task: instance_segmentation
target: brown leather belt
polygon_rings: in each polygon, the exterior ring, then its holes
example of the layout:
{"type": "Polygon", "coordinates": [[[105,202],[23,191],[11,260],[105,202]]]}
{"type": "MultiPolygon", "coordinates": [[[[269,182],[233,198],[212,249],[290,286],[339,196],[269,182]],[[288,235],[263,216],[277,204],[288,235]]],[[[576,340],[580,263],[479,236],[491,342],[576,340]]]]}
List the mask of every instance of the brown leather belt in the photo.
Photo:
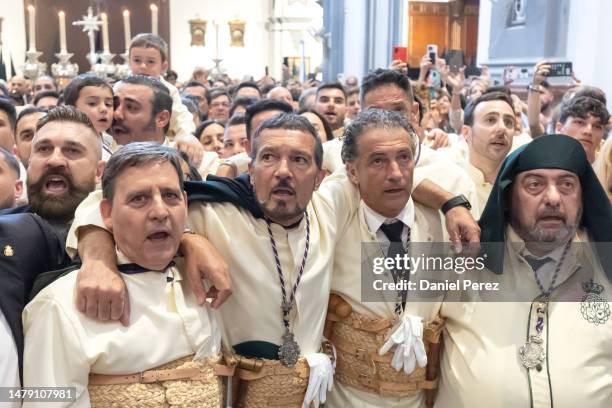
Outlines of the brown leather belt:
{"type": "MultiPolygon", "coordinates": [[[[206,381],[208,377],[197,368],[177,368],[179,369],[150,370],[128,375],[115,375],[89,374],[89,385],[112,385],[123,384],[142,383],[146,384],[180,380],[193,380],[206,381]]],[[[233,369],[223,365],[217,364],[213,367],[216,375],[226,376],[233,374],[233,369]]]]}

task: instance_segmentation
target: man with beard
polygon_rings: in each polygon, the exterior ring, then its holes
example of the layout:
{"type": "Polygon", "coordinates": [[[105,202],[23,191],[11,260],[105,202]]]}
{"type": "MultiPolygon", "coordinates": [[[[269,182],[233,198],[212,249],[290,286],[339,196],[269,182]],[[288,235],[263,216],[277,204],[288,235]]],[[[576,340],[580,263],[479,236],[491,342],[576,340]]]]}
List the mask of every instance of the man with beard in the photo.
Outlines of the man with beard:
{"type": "Polygon", "coordinates": [[[40,119],[36,126],[36,132],[32,142],[31,154],[27,174],[28,205],[15,208],[2,214],[31,212],[37,214],[51,224],[60,237],[66,238],[77,206],[93,190],[100,179],[104,165],[101,159],[101,142],[91,122],[85,114],[71,107],[56,107],[40,119]]]}
{"type": "MultiPolygon", "coordinates": [[[[159,81],[151,77],[140,75],[133,75],[124,79],[115,86],[114,100],[115,106],[111,131],[114,141],[110,147],[113,151],[126,144],[139,141],[152,141],[166,145],[174,146],[166,136],[169,128],[172,109],[172,99],[166,87],[159,81]]],[[[205,152],[201,164],[198,169],[202,177],[215,172],[219,164],[219,159],[217,154],[213,152],[205,152]]]]}
{"type": "Polygon", "coordinates": [[[575,406],[609,407],[612,388],[610,345],[612,341],[611,293],[612,266],[609,246],[612,241],[612,211],[605,193],[598,181],[579,142],[565,135],[545,135],[518,149],[504,161],[480,221],[486,253],[485,269],[466,276],[481,283],[499,283],[499,291],[467,291],[461,302],[445,301],[441,314],[446,320],[441,368],[441,382],[435,407],[479,406],[496,407],[532,407],[575,406]]]}
{"type": "MultiPolygon", "coordinates": [[[[28,173],[29,206],[22,206],[0,212],[0,267],[3,277],[3,283],[0,287],[0,309],[8,325],[15,347],[3,347],[1,351],[7,358],[0,357],[3,362],[2,386],[16,386],[7,379],[21,369],[23,342],[21,314],[36,276],[43,272],[60,268],[70,263],[64,251],[65,239],[59,237],[66,234],[79,201],[93,190],[102,170],[100,141],[93,126],[85,114],[72,108],[59,107],[50,111],[37,125],[37,131],[32,143],[32,151],[28,173]]],[[[0,335],[6,340],[7,330],[5,325],[0,325],[0,335]]]]}
{"type": "Polygon", "coordinates": [[[332,127],[334,138],[338,138],[341,137],[344,131],[344,124],[347,108],[347,98],[346,91],[340,83],[327,83],[318,87],[316,93],[316,98],[314,107],[320,114],[324,115],[332,127]]]}
{"type": "Polygon", "coordinates": [[[114,106],[113,123],[111,130],[115,143],[110,148],[116,150],[121,146],[132,142],[147,141],[153,141],[161,144],[166,142],[166,133],[169,128],[172,106],[172,99],[167,88],[161,82],[146,76],[139,76],[133,75],[122,80],[116,87],[114,97],[114,106]]]}
{"type": "MultiPolygon", "coordinates": [[[[187,188],[191,202],[189,217],[193,229],[208,239],[221,253],[233,274],[234,293],[219,311],[225,346],[244,362],[237,374],[242,382],[238,389],[238,404],[274,404],[289,407],[298,407],[313,400],[324,402],[326,391],[331,387],[332,365],[328,356],[320,352],[326,305],[328,299],[335,244],[356,209],[355,191],[346,178],[329,177],[315,194],[324,175],[321,170],[322,148],[316,131],[305,118],[291,114],[283,114],[264,121],[253,136],[249,173],[232,180],[210,177],[206,183],[188,183],[187,188]],[[252,358],[263,359],[261,369],[253,371],[246,369],[252,358]],[[279,393],[268,392],[274,384],[279,393]]],[[[110,248],[108,232],[93,241],[89,239],[91,224],[102,227],[98,207],[92,204],[93,194],[83,205],[83,222],[76,220],[87,230],[79,232],[78,248],[84,263],[89,261],[88,253],[92,246],[110,248]]],[[[68,248],[77,249],[76,236],[70,233],[68,248]]],[[[183,253],[189,258],[196,254],[192,247],[183,247],[183,253]]],[[[201,280],[190,277],[191,287],[201,286],[201,280]]]]}

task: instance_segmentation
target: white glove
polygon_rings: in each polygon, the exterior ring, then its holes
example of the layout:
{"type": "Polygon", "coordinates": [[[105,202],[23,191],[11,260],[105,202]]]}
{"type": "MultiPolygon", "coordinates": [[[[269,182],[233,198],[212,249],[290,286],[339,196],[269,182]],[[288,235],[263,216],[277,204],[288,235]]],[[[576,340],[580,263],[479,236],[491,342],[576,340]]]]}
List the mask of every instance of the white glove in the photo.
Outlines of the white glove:
{"type": "Polygon", "coordinates": [[[400,324],[383,346],[379,349],[379,355],[384,355],[396,344],[396,348],[391,363],[392,367],[398,372],[403,368],[404,372],[408,375],[413,372],[417,363],[420,367],[424,367],[427,363],[427,357],[422,339],[423,333],[423,329],[422,318],[418,316],[403,316],[400,324]]]}
{"type": "Polygon", "coordinates": [[[237,154],[225,159],[223,163],[228,164],[234,168],[236,172],[236,177],[240,174],[248,172],[248,166],[251,162],[251,158],[249,156],[245,151],[241,153],[237,154]]]}
{"type": "Polygon", "coordinates": [[[324,403],[326,400],[326,395],[328,391],[331,391],[333,384],[333,380],[334,368],[328,355],[324,353],[314,353],[305,356],[310,368],[309,380],[308,385],[303,403],[302,408],[309,408],[312,401],[315,407],[318,407],[320,403],[324,403]]]}

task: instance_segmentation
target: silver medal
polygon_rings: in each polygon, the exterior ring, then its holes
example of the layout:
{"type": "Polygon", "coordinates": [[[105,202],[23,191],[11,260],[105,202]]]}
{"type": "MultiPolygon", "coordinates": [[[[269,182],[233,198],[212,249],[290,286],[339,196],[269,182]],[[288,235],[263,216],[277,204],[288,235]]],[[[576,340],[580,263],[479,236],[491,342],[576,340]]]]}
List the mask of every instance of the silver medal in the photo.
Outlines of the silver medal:
{"type": "Polygon", "coordinates": [[[523,365],[528,369],[537,368],[541,369],[542,364],[545,360],[545,352],[542,343],[542,339],[537,336],[531,335],[529,341],[519,348],[519,356],[523,365]]]}
{"type": "Polygon", "coordinates": [[[282,337],[282,343],[279,349],[278,353],[279,359],[282,364],[287,367],[293,367],[297,362],[299,358],[300,354],[300,349],[298,343],[294,339],[294,334],[287,330],[286,330],[282,337]]]}

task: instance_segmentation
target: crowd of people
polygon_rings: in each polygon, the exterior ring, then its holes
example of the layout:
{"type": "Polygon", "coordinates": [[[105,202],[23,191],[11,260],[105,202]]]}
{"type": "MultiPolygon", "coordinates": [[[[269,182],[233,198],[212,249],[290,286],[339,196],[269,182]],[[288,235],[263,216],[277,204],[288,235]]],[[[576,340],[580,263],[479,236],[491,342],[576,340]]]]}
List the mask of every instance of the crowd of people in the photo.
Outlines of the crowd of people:
{"type": "MultiPolygon", "coordinates": [[[[167,43],[155,34],[137,34],[129,47],[130,75],[117,81],[84,72],[60,89],[49,75],[30,80],[18,75],[0,87],[0,264],[4,284],[0,286],[0,386],[20,390],[67,387],[53,406],[310,407],[435,407],[580,406],[608,407],[612,401],[611,251],[604,245],[612,241],[612,141],[606,95],[601,89],[581,84],[561,88],[549,85],[550,62],[536,64],[528,90],[493,83],[486,67],[476,76],[423,56],[417,80],[409,79],[404,61],[370,71],[364,78],[348,77],[342,82],[253,80],[237,81],[199,68],[183,84],[169,67],[167,43]],[[398,283],[428,278],[405,267],[391,266],[380,278],[393,288],[369,298],[363,292],[375,257],[405,257],[417,243],[448,243],[459,257],[476,256],[480,244],[497,243],[498,252],[486,259],[486,269],[465,272],[473,281],[497,279],[505,293],[440,291],[423,300],[398,283]]],[[[48,406],[50,399],[18,393],[7,406],[48,406]]]]}

